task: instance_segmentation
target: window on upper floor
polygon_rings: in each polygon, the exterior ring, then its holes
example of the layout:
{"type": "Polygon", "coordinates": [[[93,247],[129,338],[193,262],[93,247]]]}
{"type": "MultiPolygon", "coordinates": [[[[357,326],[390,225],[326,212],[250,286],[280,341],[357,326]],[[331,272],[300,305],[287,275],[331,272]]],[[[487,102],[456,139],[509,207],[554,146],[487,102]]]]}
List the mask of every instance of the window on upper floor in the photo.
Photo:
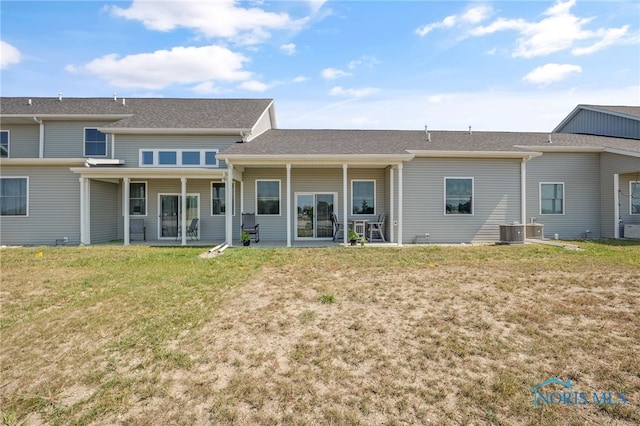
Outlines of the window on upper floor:
{"type": "Polygon", "coordinates": [[[0,132],[0,158],[8,158],[9,156],[9,131],[3,130],[1,131],[0,132]]]}
{"type": "Polygon", "coordinates": [[[637,214],[640,215],[640,181],[630,181],[630,214],[635,215],[637,214]]]}
{"type": "Polygon", "coordinates": [[[147,198],[147,182],[130,182],[129,203],[129,214],[133,216],[146,216],[147,214],[146,210],[147,198]]]}
{"type": "Polygon", "coordinates": [[[280,180],[256,180],[256,197],[257,215],[280,215],[280,180]]]}
{"type": "Polygon", "coordinates": [[[474,215],[474,206],[473,202],[474,198],[474,179],[466,177],[445,177],[445,189],[444,193],[445,199],[445,215],[458,215],[462,214],[469,215],[474,215]]]}
{"type": "MultiPolygon", "coordinates": [[[[226,215],[226,184],[223,182],[212,182],[212,208],[211,215],[226,215]]],[[[232,192],[232,214],[235,215],[235,181],[233,185],[234,190],[232,192]]]]}
{"type": "Polygon", "coordinates": [[[84,156],[89,157],[103,157],[107,155],[107,135],[101,132],[96,128],[85,128],[84,131],[85,132],[84,139],[84,156]]]}
{"type": "Polygon", "coordinates": [[[139,163],[140,167],[219,167],[217,156],[218,150],[196,150],[186,149],[172,150],[157,149],[153,150],[139,150],[139,163]]]}
{"type": "Polygon", "coordinates": [[[28,216],[28,177],[2,177],[0,180],[0,216],[28,216]]]}
{"type": "Polygon", "coordinates": [[[540,182],[540,214],[555,215],[564,215],[564,202],[565,198],[564,189],[564,183],[560,182],[540,182]]]}
{"type": "Polygon", "coordinates": [[[351,199],[352,203],[352,215],[375,215],[375,188],[376,190],[375,180],[352,180],[352,195],[351,199]]]}

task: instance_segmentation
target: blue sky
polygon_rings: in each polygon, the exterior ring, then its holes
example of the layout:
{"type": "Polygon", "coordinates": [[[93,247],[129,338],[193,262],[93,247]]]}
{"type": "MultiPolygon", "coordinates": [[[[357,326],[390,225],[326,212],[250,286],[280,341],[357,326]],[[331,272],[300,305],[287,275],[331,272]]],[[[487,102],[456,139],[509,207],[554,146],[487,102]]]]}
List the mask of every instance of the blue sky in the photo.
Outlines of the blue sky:
{"type": "Polygon", "coordinates": [[[470,124],[475,130],[550,131],[578,104],[640,105],[640,1],[323,1],[118,1],[0,1],[0,94],[6,96],[112,97],[175,97],[274,98],[279,128],[423,129],[425,125],[434,130],[466,130],[470,124]]]}

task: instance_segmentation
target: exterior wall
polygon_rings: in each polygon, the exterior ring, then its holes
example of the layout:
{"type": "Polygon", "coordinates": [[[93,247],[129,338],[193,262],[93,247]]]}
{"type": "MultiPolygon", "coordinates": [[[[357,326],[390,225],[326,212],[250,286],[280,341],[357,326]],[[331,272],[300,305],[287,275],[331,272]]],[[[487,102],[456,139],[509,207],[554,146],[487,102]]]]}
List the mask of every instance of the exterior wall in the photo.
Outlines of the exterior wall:
{"type": "Polygon", "coordinates": [[[629,215],[629,181],[633,181],[640,180],[640,158],[636,157],[607,153],[602,153],[600,157],[600,183],[601,205],[600,209],[602,236],[608,238],[614,238],[615,234],[615,225],[622,219],[621,229],[625,223],[640,223],[640,217],[637,215],[629,215]],[[619,209],[620,217],[616,220],[615,215],[614,180],[614,174],[620,174],[619,179],[619,189],[621,192],[619,195],[619,209]]]}
{"type": "Polygon", "coordinates": [[[4,216],[0,218],[0,244],[13,245],[54,245],[56,240],[67,236],[69,244],[80,244],[80,194],[79,177],[69,171],[69,167],[49,167],[45,168],[2,166],[2,177],[23,176],[29,177],[28,188],[28,217],[14,217],[4,216]]]}
{"type": "Polygon", "coordinates": [[[120,215],[120,204],[118,199],[119,195],[119,189],[118,184],[102,181],[90,180],[90,220],[91,224],[90,231],[91,244],[105,243],[114,240],[118,239],[118,219],[120,215]]]}
{"type": "MultiPolygon", "coordinates": [[[[281,180],[280,216],[256,216],[256,222],[260,224],[260,237],[265,240],[280,241],[286,240],[287,234],[287,199],[286,168],[246,168],[243,174],[243,182],[244,192],[243,197],[244,212],[256,212],[256,179],[277,179],[281,180]]],[[[295,239],[295,200],[295,193],[301,193],[320,192],[335,193],[337,197],[334,201],[334,211],[340,219],[344,216],[343,195],[343,168],[298,168],[294,166],[291,170],[291,231],[292,239],[295,239]]],[[[348,199],[347,212],[351,219],[351,180],[356,179],[371,179],[376,181],[376,215],[357,216],[362,219],[371,220],[377,218],[378,213],[387,213],[388,201],[385,188],[389,185],[384,169],[372,169],[350,168],[347,173],[348,185],[347,195],[348,199]]],[[[234,227],[234,236],[239,234],[239,228],[234,227]]]]}
{"type": "MultiPolygon", "coordinates": [[[[139,149],[217,149],[221,150],[237,142],[241,138],[238,136],[210,136],[190,135],[186,136],[172,135],[115,135],[115,158],[126,161],[124,167],[139,167],[139,149]]],[[[224,162],[220,161],[220,167],[226,167],[224,162]]]]}
{"type": "Polygon", "coordinates": [[[403,243],[424,242],[425,232],[430,234],[429,242],[440,243],[480,242],[499,241],[499,224],[511,222],[519,222],[521,218],[520,177],[520,159],[465,159],[443,158],[417,158],[403,165],[403,243]],[[445,215],[444,177],[467,177],[474,178],[473,215],[445,215]]]}
{"type": "Polygon", "coordinates": [[[265,114],[261,117],[255,125],[253,129],[253,133],[252,138],[272,128],[271,121],[271,113],[268,109],[265,114]]]}
{"type": "Polygon", "coordinates": [[[605,113],[587,110],[580,110],[575,117],[559,130],[560,133],[580,133],[607,136],[640,139],[640,121],[605,113]]]}
{"type": "Polygon", "coordinates": [[[583,238],[587,237],[586,231],[590,230],[589,237],[601,237],[600,218],[600,161],[598,153],[544,153],[543,156],[535,158],[527,162],[527,221],[534,217],[537,222],[544,225],[544,237],[553,238],[554,234],[558,232],[560,238],[569,239],[583,238]],[[540,182],[553,183],[564,183],[564,215],[540,214],[540,182]]]}
{"type": "Polygon", "coordinates": [[[0,129],[9,131],[9,158],[38,158],[39,154],[39,125],[34,122],[34,125],[2,125],[0,129]]]}
{"type": "MultiPolygon", "coordinates": [[[[97,128],[109,123],[107,122],[87,122],[69,121],[65,122],[51,121],[50,122],[44,121],[45,125],[44,158],[80,158],[84,157],[84,129],[87,127],[97,128]]],[[[107,134],[107,155],[99,158],[110,158],[111,154],[111,136],[107,134]]]]}

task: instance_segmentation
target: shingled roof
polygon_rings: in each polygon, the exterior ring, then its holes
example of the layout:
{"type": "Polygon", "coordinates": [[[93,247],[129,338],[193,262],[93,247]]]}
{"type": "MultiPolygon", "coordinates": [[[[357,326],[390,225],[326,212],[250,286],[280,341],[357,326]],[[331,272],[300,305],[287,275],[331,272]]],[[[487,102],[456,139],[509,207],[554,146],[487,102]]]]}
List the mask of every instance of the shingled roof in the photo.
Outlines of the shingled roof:
{"type": "Polygon", "coordinates": [[[261,116],[273,103],[273,99],[208,99],[128,98],[124,99],[104,98],[48,98],[2,97],[0,101],[0,118],[17,117],[61,118],[75,116],[85,118],[89,116],[110,118],[119,120],[104,126],[104,128],[125,129],[251,129],[261,116]]]}

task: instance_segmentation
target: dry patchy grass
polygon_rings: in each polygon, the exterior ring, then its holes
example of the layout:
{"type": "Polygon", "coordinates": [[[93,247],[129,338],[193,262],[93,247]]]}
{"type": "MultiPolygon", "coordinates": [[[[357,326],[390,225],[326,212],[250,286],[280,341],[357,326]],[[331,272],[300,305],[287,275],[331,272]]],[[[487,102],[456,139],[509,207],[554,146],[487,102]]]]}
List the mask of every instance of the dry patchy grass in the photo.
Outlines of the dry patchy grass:
{"type": "Polygon", "coordinates": [[[515,424],[637,424],[640,420],[640,244],[617,245],[584,242],[581,252],[543,246],[525,246],[286,249],[232,249],[213,259],[198,259],[198,249],[178,249],[106,247],[2,250],[0,403],[5,423],[56,424],[515,424]],[[627,391],[627,405],[543,406],[534,409],[531,387],[551,377],[570,379],[576,391],[627,391]]]}

